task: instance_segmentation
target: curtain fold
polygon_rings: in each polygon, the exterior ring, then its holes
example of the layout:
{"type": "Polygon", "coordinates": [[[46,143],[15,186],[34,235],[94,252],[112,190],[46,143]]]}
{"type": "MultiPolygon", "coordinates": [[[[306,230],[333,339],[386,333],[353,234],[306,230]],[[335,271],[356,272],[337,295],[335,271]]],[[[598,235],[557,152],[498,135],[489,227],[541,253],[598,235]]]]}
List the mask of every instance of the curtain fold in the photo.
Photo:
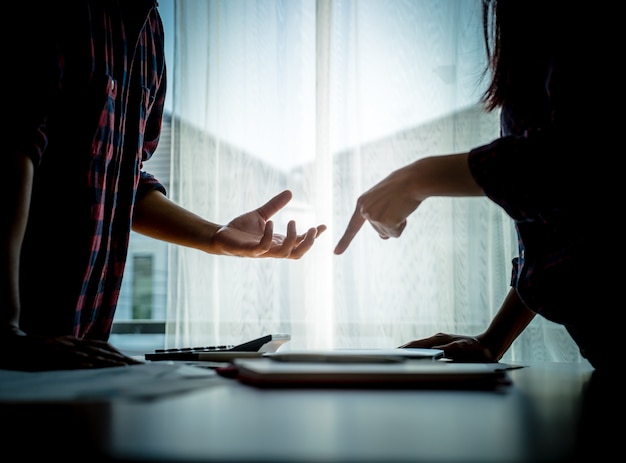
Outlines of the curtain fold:
{"type": "MultiPolygon", "coordinates": [[[[410,217],[402,238],[383,241],[367,223],[342,257],[331,252],[348,222],[359,195],[399,167],[423,156],[467,151],[498,136],[498,114],[486,114],[478,103],[484,59],[479,0],[388,0],[264,0],[175,0],[174,60],[169,69],[172,110],[172,146],[171,197],[191,210],[221,224],[260,205],[285,188],[293,190],[294,200],[274,218],[276,231],[286,230],[287,220],[295,218],[300,231],[324,222],[329,228],[308,253],[298,261],[239,259],[205,254],[195,250],[171,248],[168,288],[167,346],[233,344],[269,333],[290,333],[293,339],[282,348],[391,347],[440,331],[477,334],[486,328],[508,290],[511,262],[517,244],[511,220],[486,198],[430,198],[410,217]]],[[[576,347],[560,327],[537,317],[505,356],[505,361],[581,360],[576,347]]]]}

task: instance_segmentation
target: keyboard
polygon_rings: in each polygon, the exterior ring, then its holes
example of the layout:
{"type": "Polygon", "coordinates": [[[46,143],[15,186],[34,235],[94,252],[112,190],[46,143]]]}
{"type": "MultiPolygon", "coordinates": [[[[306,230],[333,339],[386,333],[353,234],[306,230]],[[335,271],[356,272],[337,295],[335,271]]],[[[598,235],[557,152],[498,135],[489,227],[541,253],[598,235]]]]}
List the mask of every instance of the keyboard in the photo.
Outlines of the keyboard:
{"type": "Polygon", "coordinates": [[[236,345],[221,345],[198,347],[188,347],[161,349],[157,349],[153,352],[145,354],[145,359],[155,361],[172,360],[195,361],[221,361],[236,357],[247,357],[260,356],[264,353],[272,353],[277,351],[279,347],[291,339],[289,334],[270,334],[236,345]]]}

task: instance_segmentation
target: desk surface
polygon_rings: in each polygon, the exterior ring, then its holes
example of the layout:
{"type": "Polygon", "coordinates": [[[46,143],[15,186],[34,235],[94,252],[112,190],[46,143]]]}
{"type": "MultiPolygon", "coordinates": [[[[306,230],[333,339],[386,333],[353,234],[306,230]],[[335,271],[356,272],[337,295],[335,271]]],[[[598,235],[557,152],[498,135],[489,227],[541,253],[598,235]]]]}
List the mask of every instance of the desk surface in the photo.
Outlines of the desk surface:
{"type": "Polygon", "coordinates": [[[208,388],[155,400],[117,400],[96,404],[3,404],[0,409],[5,425],[11,423],[9,431],[2,433],[3,446],[20,445],[25,455],[52,457],[57,454],[65,460],[80,461],[161,462],[443,462],[499,463],[568,461],[591,449],[598,453],[593,461],[601,461],[603,452],[615,459],[615,446],[611,440],[602,441],[603,432],[615,434],[619,426],[611,428],[604,415],[612,416],[624,400],[617,395],[617,388],[609,385],[586,364],[551,363],[533,365],[509,372],[513,384],[497,391],[325,389],[257,389],[226,378],[213,382],[208,388]]]}

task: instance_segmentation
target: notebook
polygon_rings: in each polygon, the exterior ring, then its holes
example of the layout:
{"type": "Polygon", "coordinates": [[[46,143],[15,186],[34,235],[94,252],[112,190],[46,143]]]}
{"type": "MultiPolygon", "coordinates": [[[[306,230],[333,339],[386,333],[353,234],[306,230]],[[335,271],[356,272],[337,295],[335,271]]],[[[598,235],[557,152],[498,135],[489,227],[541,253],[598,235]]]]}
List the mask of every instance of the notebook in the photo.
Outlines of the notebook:
{"type": "Polygon", "coordinates": [[[274,361],[266,355],[262,358],[252,359],[236,359],[232,362],[237,371],[236,378],[244,384],[262,388],[293,387],[329,387],[338,388],[353,387],[396,388],[477,389],[493,389],[510,383],[507,373],[508,369],[517,368],[505,364],[493,363],[458,363],[446,361],[428,361],[409,359],[402,361],[380,362],[358,362],[353,363],[314,361],[274,361]]]}

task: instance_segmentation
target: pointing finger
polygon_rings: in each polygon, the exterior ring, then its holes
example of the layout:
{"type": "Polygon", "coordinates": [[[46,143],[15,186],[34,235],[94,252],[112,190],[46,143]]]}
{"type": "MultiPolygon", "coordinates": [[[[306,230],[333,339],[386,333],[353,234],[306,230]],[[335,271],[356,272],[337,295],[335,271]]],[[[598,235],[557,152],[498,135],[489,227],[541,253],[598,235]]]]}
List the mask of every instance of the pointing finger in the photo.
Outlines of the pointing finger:
{"type": "Polygon", "coordinates": [[[358,208],[353,214],[347,227],[343,235],[339,241],[335,248],[334,253],[338,255],[342,254],[348,247],[351,242],[361,228],[365,221],[358,208]]]}

